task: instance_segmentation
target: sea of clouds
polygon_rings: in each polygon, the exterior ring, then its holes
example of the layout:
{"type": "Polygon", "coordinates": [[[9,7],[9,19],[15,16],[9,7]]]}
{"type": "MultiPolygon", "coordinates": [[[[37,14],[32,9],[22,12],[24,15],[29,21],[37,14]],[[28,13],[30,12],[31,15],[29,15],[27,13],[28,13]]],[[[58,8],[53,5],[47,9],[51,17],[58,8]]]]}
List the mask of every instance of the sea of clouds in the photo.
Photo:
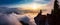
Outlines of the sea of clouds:
{"type": "Polygon", "coordinates": [[[23,24],[19,21],[22,21],[29,24],[30,25],[35,25],[37,24],[33,21],[30,21],[35,19],[32,18],[31,20],[31,17],[26,16],[28,15],[24,15],[22,14],[21,16],[21,12],[16,8],[10,8],[4,7],[0,7],[0,25],[21,25],[23,24]]]}

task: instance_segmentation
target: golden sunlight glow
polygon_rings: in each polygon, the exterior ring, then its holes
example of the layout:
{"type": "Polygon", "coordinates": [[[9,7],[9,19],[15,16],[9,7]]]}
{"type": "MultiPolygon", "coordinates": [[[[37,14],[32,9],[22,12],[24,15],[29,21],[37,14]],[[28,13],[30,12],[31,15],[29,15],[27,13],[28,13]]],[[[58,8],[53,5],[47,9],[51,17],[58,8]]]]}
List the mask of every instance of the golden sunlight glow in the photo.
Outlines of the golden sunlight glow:
{"type": "Polygon", "coordinates": [[[32,4],[32,9],[35,10],[38,8],[37,4],[32,4]]]}
{"type": "Polygon", "coordinates": [[[46,5],[47,4],[43,4],[31,3],[32,4],[28,4],[20,5],[20,9],[21,8],[24,10],[28,10],[37,11],[44,8],[42,7],[46,5]]]}

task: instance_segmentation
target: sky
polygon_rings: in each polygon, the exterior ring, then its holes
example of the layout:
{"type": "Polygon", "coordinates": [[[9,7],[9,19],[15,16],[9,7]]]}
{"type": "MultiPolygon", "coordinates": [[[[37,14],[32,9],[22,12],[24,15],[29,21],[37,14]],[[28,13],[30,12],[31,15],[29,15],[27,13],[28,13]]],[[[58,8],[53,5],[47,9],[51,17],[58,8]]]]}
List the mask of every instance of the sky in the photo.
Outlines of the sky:
{"type": "Polygon", "coordinates": [[[0,5],[7,5],[11,4],[9,5],[16,4],[21,4],[25,3],[32,2],[31,0],[0,0],[0,5]]]}
{"type": "MultiPolygon", "coordinates": [[[[51,9],[53,9],[54,0],[0,0],[0,7],[5,7],[16,8],[21,7],[25,9],[25,8],[30,7],[31,7],[31,5],[35,6],[36,8],[37,6],[41,8],[41,7],[46,9],[46,12],[45,10],[43,14],[46,13],[44,14],[49,13],[51,13],[51,9]]],[[[57,0],[59,1],[60,1],[60,0],[57,0]]],[[[60,4],[60,3],[59,2],[59,4],[60,4]]]]}
{"type": "Polygon", "coordinates": [[[18,4],[16,3],[21,4],[28,3],[36,1],[40,1],[40,3],[47,3],[51,0],[0,0],[0,5],[3,5],[12,4],[10,5],[14,4],[18,4]]]}
{"type": "MultiPolygon", "coordinates": [[[[23,8],[27,7],[31,8],[29,7],[33,6],[33,8],[39,7],[40,9],[41,7],[46,9],[46,11],[43,11],[43,14],[47,15],[45,14],[48,13],[50,14],[51,13],[51,9],[53,9],[54,0],[0,0],[0,8],[1,6],[4,7],[13,7],[11,8],[20,7],[25,7],[23,8]]],[[[36,14],[33,14],[29,13],[22,15],[24,16],[20,15],[17,15],[14,13],[8,15],[0,13],[0,15],[2,15],[0,18],[1,22],[0,20],[0,24],[2,21],[3,23],[7,22],[12,24],[13,23],[15,25],[20,25],[19,21],[16,19],[19,18],[26,16],[30,18],[30,22],[31,22],[35,23],[33,21],[35,20],[33,19],[36,14]],[[3,19],[5,20],[2,20],[3,19]],[[12,20],[12,21],[11,22],[11,20],[12,20]]],[[[4,13],[5,11],[6,13],[6,10],[2,9],[4,13]]],[[[60,0],[58,1],[60,2],[60,0]]],[[[9,9],[8,11],[10,11],[9,9]]],[[[34,10],[35,10],[35,9],[34,8],[34,10]]],[[[11,11],[12,11],[12,10],[11,9],[11,11]]],[[[28,19],[27,18],[27,20],[28,20],[28,19]]],[[[24,21],[24,20],[23,19],[23,21],[24,21]]],[[[60,4],[60,3],[59,3],[59,4],[60,4]]]]}
{"type": "Polygon", "coordinates": [[[6,5],[4,6],[10,5],[14,5],[23,4],[34,3],[32,2],[43,4],[47,4],[47,3],[51,1],[49,0],[0,0],[0,5],[4,5],[2,6],[6,5]]]}

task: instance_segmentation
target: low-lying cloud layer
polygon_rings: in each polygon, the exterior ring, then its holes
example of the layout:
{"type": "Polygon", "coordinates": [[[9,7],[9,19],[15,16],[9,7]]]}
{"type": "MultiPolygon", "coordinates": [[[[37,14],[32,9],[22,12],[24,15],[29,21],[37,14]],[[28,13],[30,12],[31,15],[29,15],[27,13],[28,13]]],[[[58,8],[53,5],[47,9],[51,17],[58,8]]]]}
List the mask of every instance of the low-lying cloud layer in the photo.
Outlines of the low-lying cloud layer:
{"type": "Polygon", "coordinates": [[[0,12],[1,10],[0,15],[0,25],[22,25],[20,21],[22,21],[29,24],[30,25],[36,25],[34,21],[30,21],[35,19],[32,18],[31,20],[31,17],[30,17],[26,15],[21,15],[19,10],[18,10],[15,8],[9,8],[1,7],[0,10],[1,8],[0,12]]]}

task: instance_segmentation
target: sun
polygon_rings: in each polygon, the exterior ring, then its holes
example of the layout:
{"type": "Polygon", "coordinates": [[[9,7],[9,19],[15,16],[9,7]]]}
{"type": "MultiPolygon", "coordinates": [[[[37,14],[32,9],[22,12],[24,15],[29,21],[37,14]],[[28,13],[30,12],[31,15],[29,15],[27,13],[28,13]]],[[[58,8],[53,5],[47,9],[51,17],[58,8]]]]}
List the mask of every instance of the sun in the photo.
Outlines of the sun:
{"type": "Polygon", "coordinates": [[[20,5],[20,8],[22,8],[22,10],[27,10],[36,11],[43,10],[43,6],[44,6],[46,5],[36,3],[32,3],[30,4],[24,4],[20,5]]]}
{"type": "Polygon", "coordinates": [[[31,7],[33,10],[37,10],[38,8],[38,4],[34,3],[33,3],[31,7]]]}
{"type": "Polygon", "coordinates": [[[32,9],[37,9],[37,4],[32,4],[32,9]]]}

